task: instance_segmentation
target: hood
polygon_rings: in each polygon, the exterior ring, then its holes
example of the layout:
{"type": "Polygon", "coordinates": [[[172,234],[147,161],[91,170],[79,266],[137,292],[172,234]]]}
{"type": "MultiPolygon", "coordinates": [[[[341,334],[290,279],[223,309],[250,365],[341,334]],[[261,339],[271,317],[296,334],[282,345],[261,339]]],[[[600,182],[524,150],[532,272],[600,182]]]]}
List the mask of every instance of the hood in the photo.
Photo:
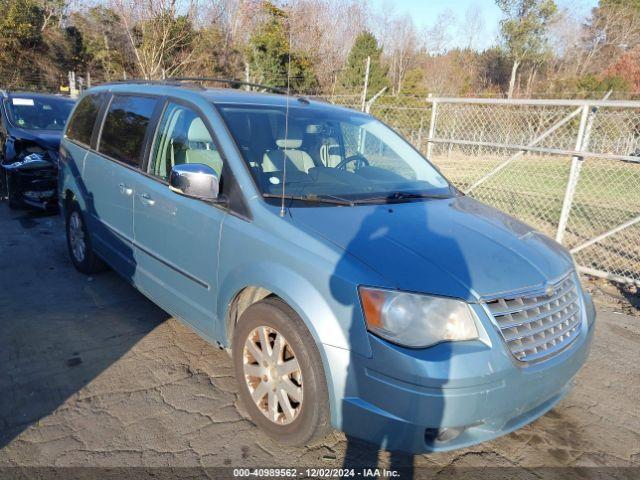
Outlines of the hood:
{"type": "Polygon", "coordinates": [[[37,131],[25,130],[17,128],[13,131],[13,136],[18,139],[33,142],[45,149],[53,151],[57,151],[59,148],[62,136],[62,131],[49,130],[37,131]]]}
{"type": "Polygon", "coordinates": [[[351,207],[300,207],[290,209],[293,222],[309,233],[321,236],[334,243],[375,270],[392,284],[383,286],[413,291],[473,300],[496,296],[517,290],[543,286],[561,276],[573,267],[572,259],[563,247],[518,220],[468,197],[379,205],[362,205],[351,207]]]}

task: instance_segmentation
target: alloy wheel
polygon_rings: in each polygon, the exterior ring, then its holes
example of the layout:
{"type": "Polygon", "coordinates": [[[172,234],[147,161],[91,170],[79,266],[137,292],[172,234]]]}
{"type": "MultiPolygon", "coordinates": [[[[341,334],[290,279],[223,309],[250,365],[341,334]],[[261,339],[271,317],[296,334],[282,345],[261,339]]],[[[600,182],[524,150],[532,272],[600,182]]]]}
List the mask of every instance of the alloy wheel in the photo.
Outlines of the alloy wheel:
{"type": "Polygon", "coordinates": [[[78,263],[82,263],[84,261],[86,253],[86,247],[85,236],[80,215],[78,211],[73,211],[70,216],[69,221],[69,239],[73,256],[78,263]]]}
{"type": "Polygon", "coordinates": [[[259,326],[251,331],[244,344],[243,357],[243,364],[244,376],[252,399],[259,410],[272,422],[279,425],[287,425],[294,421],[300,413],[303,401],[303,385],[302,372],[295,354],[285,336],[271,327],[259,326]]]}

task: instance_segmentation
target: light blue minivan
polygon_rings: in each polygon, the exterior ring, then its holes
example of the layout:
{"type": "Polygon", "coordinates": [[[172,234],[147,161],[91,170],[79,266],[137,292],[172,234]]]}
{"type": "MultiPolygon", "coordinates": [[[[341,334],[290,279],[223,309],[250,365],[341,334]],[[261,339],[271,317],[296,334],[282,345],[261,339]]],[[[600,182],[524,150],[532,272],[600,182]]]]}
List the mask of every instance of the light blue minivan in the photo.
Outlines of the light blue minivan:
{"type": "Polygon", "coordinates": [[[59,195],[71,258],[78,271],[91,274],[108,264],[152,301],[233,356],[240,399],[254,423],[281,442],[303,446],[323,437],[331,426],[383,448],[414,453],[454,449],[495,438],[535,420],[561,401],[587,356],[594,330],[595,310],[588,294],[582,290],[570,255],[563,247],[517,220],[458,192],[422,155],[393,130],[369,115],[302,97],[224,89],[205,89],[198,85],[170,81],[111,84],[91,89],[81,97],[67,125],[60,152],[59,195]]]}

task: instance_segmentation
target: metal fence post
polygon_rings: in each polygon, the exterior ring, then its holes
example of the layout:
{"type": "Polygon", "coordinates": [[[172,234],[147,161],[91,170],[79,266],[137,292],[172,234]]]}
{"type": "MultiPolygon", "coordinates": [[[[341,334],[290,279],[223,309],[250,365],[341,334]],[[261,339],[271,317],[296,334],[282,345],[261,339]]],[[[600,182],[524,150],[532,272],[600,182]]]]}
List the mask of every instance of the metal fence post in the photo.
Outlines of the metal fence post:
{"type": "Polygon", "coordinates": [[[376,102],[376,101],[387,89],[387,87],[384,87],[374,95],[370,100],[366,102],[362,111],[368,114],[370,113],[372,105],[376,102]]]}
{"type": "MultiPolygon", "coordinates": [[[[562,243],[563,241],[575,193],[584,157],[579,155],[573,155],[572,161],[568,180],[556,235],[556,241],[562,243]]],[[[587,151],[588,147],[590,133],[595,113],[597,108],[590,109],[589,104],[584,104],[576,142],[575,150],[579,152],[587,151]]]]}
{"type": "Polygon", "coordinates": [[[368,55],[366,62],[366,68],[365,73],[364,86],[362,94],[361,105],[361,111],[365,111],[368,86],[370,70],[371,57],[369,56],[368,55]]]}
{"type": "Polygon", "coordinates": [[[419,129],[418,129],[416,146],[419,151],[423,150],[422,149],[422,140],[424,121],[424,116],[421,115],[420,118],[419,129]]]}
{"type": "Polygon", "coordinates": [[[437,118],[437,109],[438,103],[436,99],[431,102],[432,108],[430,122],[428,135],[427,142],[426,158],[431,161],[433,143],[432,140],[434,139],[436,122],[437,118]]]}

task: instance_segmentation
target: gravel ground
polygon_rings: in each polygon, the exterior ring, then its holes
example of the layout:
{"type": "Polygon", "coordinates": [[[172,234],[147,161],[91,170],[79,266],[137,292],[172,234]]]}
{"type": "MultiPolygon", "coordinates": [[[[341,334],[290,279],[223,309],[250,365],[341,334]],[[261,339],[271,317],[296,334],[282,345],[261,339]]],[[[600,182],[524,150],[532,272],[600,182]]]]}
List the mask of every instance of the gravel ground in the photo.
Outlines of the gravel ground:
{"type": "MultiPolygon", "coordinates": [[[[68,261],[60,218],[23,212],[10,212],[0,205],[0,466],[289,466],[342,467],[347,439],[335,432],[318,445],[291,449],[274,443],[246,419],[238,405],[232,366],[228,355],[199,338],[196,334],[166,314],[110,271],[90,278],[77,273],[68,261]]],[[[640,476],[640,330],[637,295],[630,291],[622,292],[602,282],[586,281],[588,288],[594,292],[599,314],[595,341],[588,362],[578,376],[574,389],[558,406],[536,422],[500,439],[456,452],[392,458],[388,452],[378,452],[359,442],[347,464],[377,455],[380,466],[399,465],[442,469],[446,467],[637,467],[628,471],[640,476]]]]}

